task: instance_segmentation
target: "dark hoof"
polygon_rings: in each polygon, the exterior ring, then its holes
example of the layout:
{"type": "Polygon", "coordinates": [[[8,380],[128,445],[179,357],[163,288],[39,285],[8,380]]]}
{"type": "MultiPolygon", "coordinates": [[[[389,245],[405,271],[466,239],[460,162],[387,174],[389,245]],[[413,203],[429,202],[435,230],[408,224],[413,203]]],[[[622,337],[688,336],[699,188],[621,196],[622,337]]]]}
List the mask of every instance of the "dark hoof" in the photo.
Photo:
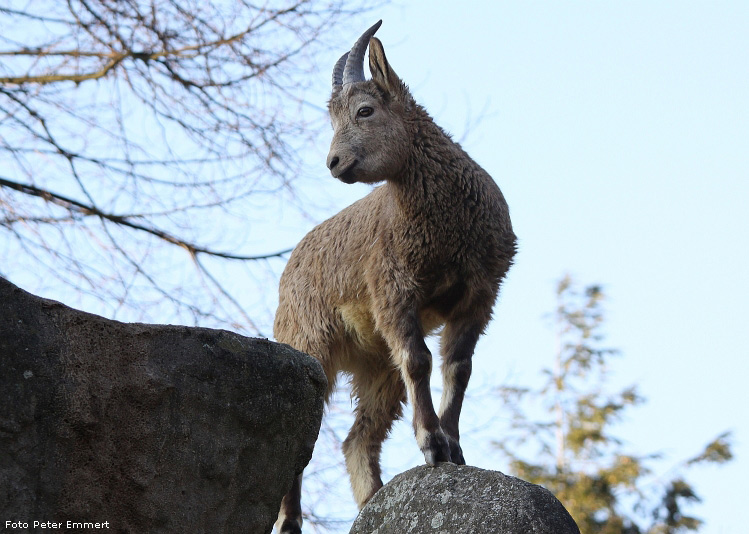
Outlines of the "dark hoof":
{"type": "Polygon", "coordinates": [[[466,463],[463,455],[462,450],[458,442],[453,440],[449,440],[450,442],[450,456],[451,462],[460,465],[465,465],[466,463]]]}
{"type": "Polygon", "coordinates": [[[428,436],[426,447],[422,449],[425,458],[425,462],[431,466],[435,466],[438,462],[451,462],[450,447],[446,437],[441,433],[433,433],[428,436]]]}
{"type": "Polygon", "coordinates": [[[301,534],[302,530],[301,529],[301,525],[295,520],[289,519],[285,519],[280,527],[279,534],[301,534]]]}

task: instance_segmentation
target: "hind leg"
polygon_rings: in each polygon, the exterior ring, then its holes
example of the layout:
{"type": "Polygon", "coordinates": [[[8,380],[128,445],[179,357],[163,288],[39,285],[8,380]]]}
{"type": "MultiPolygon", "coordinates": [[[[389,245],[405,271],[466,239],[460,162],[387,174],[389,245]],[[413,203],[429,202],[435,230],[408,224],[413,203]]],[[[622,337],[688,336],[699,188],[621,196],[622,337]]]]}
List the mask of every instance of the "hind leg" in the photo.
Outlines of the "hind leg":
{"type": "Polygon", "coordinates": [[[402,415],[402,408],[406,399],[405,386],[398,370],[388,367],[373,373],[371,369],[354,377],[352,382],[354,395],[358,398],[355,413],[355,421],[343,445],[343,449],[354,496],[360,510],[382,485],[380,466],[380,456],[382,444],[389,433],[393,422],[402,415]]]}
{"type": "Polygon", "coordinates": [[[301,487],[303,474],[301,473],[295,478],[290,490],[284,497],[282,501],[276,525],[279,534],[301,534],[302,519],[301,502],[301,487]]]}
{"type": "Polygon", "coordinates": [[[443,381],[443,391],[439,411],[440,426],[447,436],[450,448],[451,462],[461,465],[466,464],[463,455],[459,442],[459,419],[467,385],[471,374],[474,348],[483,328],[482,324],[468,321],[457,321],[448,323],[443,331],[441,352],[443,357],[442,369],[443,381]]]}
{"type": "MultiPolygon", "coordinates": [[[[282,500],[278,518],[275,524],[278,534],[301,534],[302,521],[301,492],[303,472],[297,475],[294,480],[290,489],[282,500]]],[[[328,377],[328,389],[326,395],[325,402],[326,406],[335,383],[335,375],[334,373],[328,377]]],[[[326,370],[326,375],[330,374],[326,370]]]]}
{"type": "MultiPolygon", "coordinates": [[[[278,534],[301,534],[303,521],[301,503],[301,492],[303,472],[297,475],[294,480],[291,487],[282,500],[279,512],[278,518],[275,524],[278,534]]],[[[326,405],[335,386],[336,374],[330,365],[325,365],[325,361],[330,361],[330,358],[321,361],[328,383],[325,398],[326,405]]],[[[325,354],[323,350],[312,345],[299,342],[297,345],[302,347],[301,350],[310,354],[325,354]]]]}

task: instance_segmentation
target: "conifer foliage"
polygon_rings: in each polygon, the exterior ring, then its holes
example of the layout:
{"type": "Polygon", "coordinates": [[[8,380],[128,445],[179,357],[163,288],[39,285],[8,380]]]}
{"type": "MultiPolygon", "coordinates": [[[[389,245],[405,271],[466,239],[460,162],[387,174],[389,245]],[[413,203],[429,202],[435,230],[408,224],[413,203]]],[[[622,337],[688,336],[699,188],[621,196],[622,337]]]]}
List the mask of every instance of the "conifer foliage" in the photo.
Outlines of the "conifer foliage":
{"type": "Polygon", "coordinates": [[[504,402],[512,411],[512,430],[506,439],[495,444],[509,458],[512,474],[546,487],[565,505],[584,533],[617,534],[667,534],[697,530],[703,522],[687,510],[701,499],[686,478],[686,471],[698,464],[727,462],[731,459],[730,434],[725,432],[708,444],[699,455],[675,465],[664,478],[655,476],[655,465],[664,459],[657,453],[640,455],[629,451],[626,442],[612,434],[612,427],[622,419],[627,409],[643,403],[644,399],[633,386],[611,394],[606,390],[609,361],[620,353],[604,344],[604,292],[600,286],[593,285],[581,288],[567,275],[558,282],[556,307],[553,317],[557,344],[553,368],[543,370],[543,384],[537,388],[504,387],[499,390],[504,402]]]}

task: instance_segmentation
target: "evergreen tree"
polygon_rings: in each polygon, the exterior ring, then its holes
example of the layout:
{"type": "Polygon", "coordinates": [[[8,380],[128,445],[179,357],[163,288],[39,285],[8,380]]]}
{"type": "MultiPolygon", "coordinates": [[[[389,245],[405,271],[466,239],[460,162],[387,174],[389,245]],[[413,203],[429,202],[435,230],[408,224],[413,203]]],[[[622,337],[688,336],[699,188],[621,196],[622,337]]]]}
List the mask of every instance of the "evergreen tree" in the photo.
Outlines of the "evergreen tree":
{"type": "Polygon", "coordinates": [[[667,534],[697,530],[702,522],[684,511],[684,504],[700,501],[696,493],[684,476],[684,471],[699,463],[721,463],[731,460],[730,437],[726,432],[714,440],[697,456],[678,465],[673,471],[673,479],[665,483],[651,480],[651,464],[659,458],[658,454],[639,455],[626,451],[625,444],[611,433],[611,427],[622,418],[625,409],[643,403],[643,399],[633,386],[612,395],[606,391],[608,361],[619,352],[603,345],[604,294],[600,286],[589,286],[581,290],[568,275],[558,283],[554,321],[557,345],[553,368],[544,370],[544,381],[540,389],[505,387],[499,390],[506,404],[512,411],[512,430],[506,439],[496,444],[510,460],[510,469],[516,476],[548,488],[566,507],[584,534],[667,534]]]}

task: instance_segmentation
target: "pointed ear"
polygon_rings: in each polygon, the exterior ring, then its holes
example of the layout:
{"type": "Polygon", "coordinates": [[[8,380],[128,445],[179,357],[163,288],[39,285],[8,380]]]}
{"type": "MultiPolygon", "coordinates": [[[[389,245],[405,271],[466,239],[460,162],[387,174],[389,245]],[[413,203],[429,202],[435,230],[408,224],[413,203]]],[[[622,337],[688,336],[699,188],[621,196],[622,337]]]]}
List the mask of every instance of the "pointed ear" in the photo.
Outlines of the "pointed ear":
{"type": "Polygon", "coordinates": [[[391,67],[387,60],[382,43],[379,39],[374,37],[370,40],[369,47],[369,66],[373,81],[384,90],[396,97],[400,97],[404,96],[404,92],[407,91],[403,83],[391,67]]]}

